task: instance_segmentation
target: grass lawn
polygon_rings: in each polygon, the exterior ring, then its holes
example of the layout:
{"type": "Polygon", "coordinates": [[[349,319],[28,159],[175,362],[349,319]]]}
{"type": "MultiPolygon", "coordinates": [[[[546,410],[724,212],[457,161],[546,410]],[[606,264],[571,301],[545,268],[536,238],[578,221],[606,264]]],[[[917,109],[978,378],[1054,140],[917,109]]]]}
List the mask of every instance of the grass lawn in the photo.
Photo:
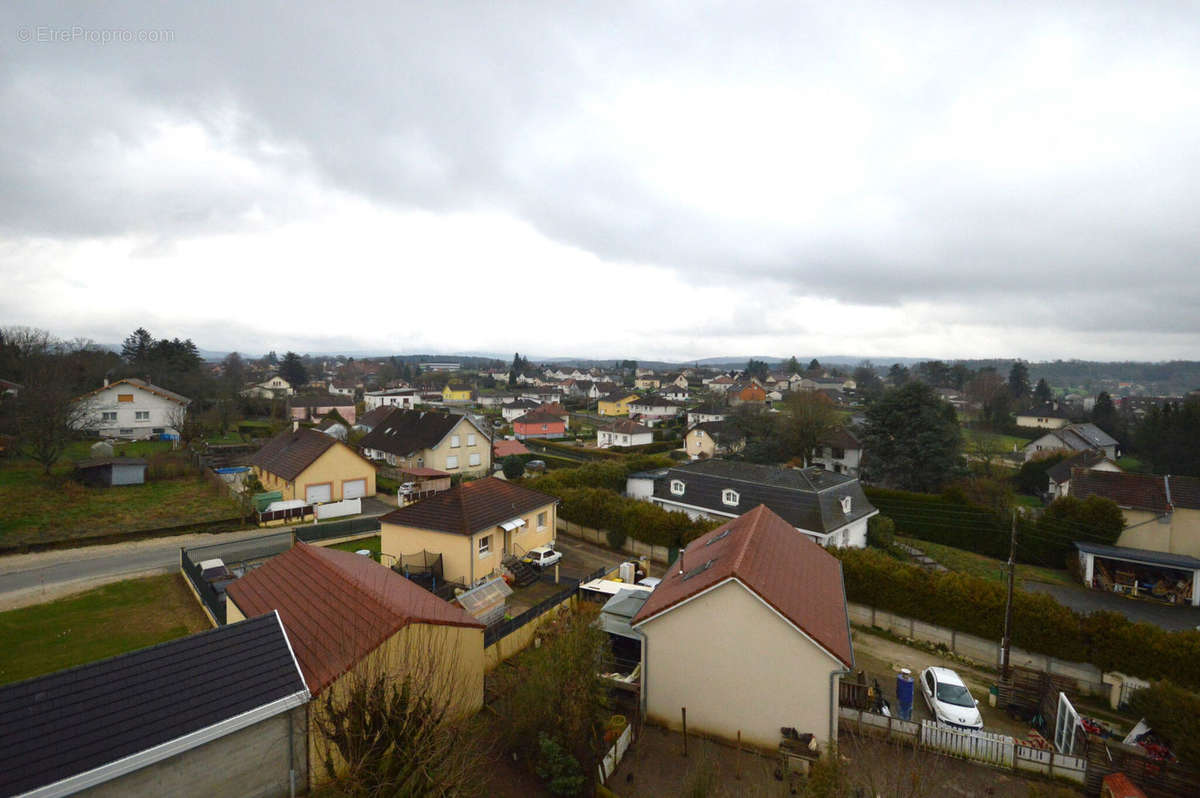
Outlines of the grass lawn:
{"type": "Polygon", "coordinates": [[[381,538],[379,534],[354,540],[348,541],[330,546],[328,548],[351,552],[365,549],[372,551],[372,557],[378,562],[380,558],[381,548],[381,538]]]}
{"type": "MultiPolygon", "coordinates": [[[[922,550],[930,557],[950,570],[968,574],[993,581],[1002,582],[1007,579],[1006,562],[957,548],[916,539],[897,536],[897,540],[922,550]]],[[[1076,584],[1065,569],[1054,569],[1017,563],[1016,572],[1018,582],[1031,581],[1070,585],[1076,584]]]]}
{"type": "Polygon", "coordinates": [[[0,545],[46,542],[122,533],[187,523],[210,521],[237,516],[236,507],[226,494],[218,493],[213,485],[199,476],[154,481],[141,485],[100,488],[87,487],[69,478],[70,464],[60,463],[49,477],[43,475],[40,465],[27,460],[15,460],[0,465],[0,545]]]}
{"type": "Polygon", "coordinates": [[[178,573],[114,583],[71,597],[43,604],[0,613],[0,681],[6,683],[37,676],[160,643],[210,628],[210,624],[178,573]]]}
{"type": "Polygon", "coordinates": [[[1017,452],[1021,450],[1032,439],[965,428],[962,430],[964,442],[969,454],[972,445],[985,445],[1006,453],[1011,453],[1015,444],[1017,452]]]}

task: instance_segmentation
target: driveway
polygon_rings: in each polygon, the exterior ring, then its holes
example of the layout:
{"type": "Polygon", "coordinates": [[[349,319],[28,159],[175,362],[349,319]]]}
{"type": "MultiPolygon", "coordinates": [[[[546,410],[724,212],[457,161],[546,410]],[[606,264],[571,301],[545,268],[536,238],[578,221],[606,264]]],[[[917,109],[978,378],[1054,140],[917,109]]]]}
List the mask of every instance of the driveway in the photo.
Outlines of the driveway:
{"type": "Polygon", "coordinates": [[[1131,620],[1150,623],[1171,631],[1195,629],[1200,628],[1200,608],[1185,606],[1174,606],[1087,589],[1081,585],[1077,586],[1060,585],[1025,581],[1024,590],[1047,593],[1066,606],[1083,613],[1105,610],[1121,613],[1131,620]]]}

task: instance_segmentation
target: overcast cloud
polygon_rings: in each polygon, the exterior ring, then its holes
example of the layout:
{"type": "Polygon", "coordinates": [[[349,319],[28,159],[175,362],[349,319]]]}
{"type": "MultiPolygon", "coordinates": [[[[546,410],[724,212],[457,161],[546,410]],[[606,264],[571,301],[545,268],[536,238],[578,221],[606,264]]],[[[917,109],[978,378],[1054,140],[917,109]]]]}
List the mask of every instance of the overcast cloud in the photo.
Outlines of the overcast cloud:
{"type": "Polygon", "coordinates": [[[726,354],[1155,359],[1200,358],[1200,17],[1191,3],[1081,3],[792,3],[481,3],[5,4],[0,10],[0,320],[114,343],[138,325],[212,349],[466,351],[686,359],[726,354]]]}

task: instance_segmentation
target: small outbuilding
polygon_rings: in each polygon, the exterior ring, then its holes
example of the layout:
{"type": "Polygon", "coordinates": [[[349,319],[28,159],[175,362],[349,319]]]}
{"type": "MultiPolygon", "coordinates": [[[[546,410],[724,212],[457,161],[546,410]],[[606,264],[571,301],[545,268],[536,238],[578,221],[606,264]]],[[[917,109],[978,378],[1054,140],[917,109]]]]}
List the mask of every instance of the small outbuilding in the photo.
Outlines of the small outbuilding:
{"type": "Polygon", "coordinates": [[[78,461],[75,465],[75,478],[85,484],[95,487],[105,487],[144,484],[146,471],[148,464],[144,458],[118,457],[99,457],[78,461]]]}

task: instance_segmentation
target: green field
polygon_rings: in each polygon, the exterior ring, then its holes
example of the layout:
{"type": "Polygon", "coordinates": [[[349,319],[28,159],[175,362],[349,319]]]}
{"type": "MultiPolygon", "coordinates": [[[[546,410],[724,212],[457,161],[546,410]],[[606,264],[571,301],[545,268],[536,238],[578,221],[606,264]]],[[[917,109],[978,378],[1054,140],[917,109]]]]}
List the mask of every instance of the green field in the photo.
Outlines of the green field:
{"type": "Polygon", "coordinates": [[[363,549],[370,550],[374,559],[378,561],[380,557],[381,547],[381,539],[380,535],[375,535],[333,545],[328,547],[329,548],[350,552],[355,552],[363,549]]]}
{"type": "Polygon", "coordinates": [[[210,628],[211,624],[178,574],[112,583],[66,599],[0,613],[0,681],[6,683],[44,674],[153,645],[210,628]]]}
{"type": "MultiPolygon", "coordinates": [[[[29,460],[18,459],[0,463],[0,546],[58,541],[132,532],[194,522],[207,522],[236,516],[237,510],[231,499],[202,477],[190,476],[152,481],[139,485],[99,488],[89,487],[70,479],[71,463],[65,459],[57,464],[49,476],[43,475],[41,466],[29,460]]],[[[163,450],[158,442],[139,442],[117,447],[130,456],[140,456],[163,450]]]]}
{"type": "MultiPolygon", "coordinates": [[[[950,570],[994,581],[1002,582],[1007,579],[1007,565],[1004,561],[956,548],[913,538],[908,538],[897,536],[896,540],[919,549],[936,561],[950,570]]],[[[1065,569],[1053,569],[1023,564],[1017,564],[1016,575],[1019,582],[1029,581],[1071,585],[1076,584],[1065,569]]]]}
{"type": "Polygon", "coordinates": [[[972,448],[985,447],[992,451],[1011,455],[1015,446],[1018,453],[1033,437],[1028,438],[963,428],[963,437],[964,445],[968,454],[972,454],[972,448]]]}

